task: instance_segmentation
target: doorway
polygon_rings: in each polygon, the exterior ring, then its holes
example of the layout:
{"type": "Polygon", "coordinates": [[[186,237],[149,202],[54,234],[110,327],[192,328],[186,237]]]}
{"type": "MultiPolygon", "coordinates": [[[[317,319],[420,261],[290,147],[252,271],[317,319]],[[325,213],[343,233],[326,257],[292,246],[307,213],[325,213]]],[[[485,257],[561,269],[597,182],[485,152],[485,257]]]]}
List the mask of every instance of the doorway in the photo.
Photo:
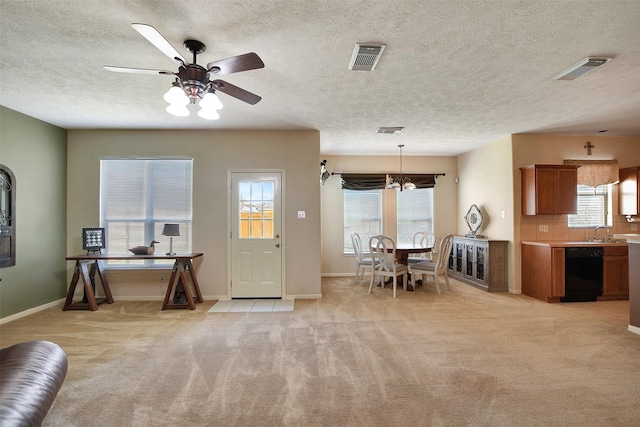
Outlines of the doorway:
{"type": "Polygon", "coordinates": [[[282,213],[282,172],[266,171],[267,172],[253,171],[251,172],[231,172],[231,219],[230,223],[231,249],[231,285],[230,293],[232,298],[283,298],[283,260],[282,213]]]}

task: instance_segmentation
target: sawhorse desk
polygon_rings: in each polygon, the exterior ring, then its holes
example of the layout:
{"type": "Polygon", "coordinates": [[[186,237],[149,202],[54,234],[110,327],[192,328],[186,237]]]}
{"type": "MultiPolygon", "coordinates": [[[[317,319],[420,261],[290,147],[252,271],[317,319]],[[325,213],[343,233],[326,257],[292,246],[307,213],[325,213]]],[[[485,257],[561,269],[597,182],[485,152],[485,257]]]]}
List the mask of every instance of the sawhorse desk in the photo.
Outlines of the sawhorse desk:
{"type": "Polygon", "coordinates": [[[169,308],[186,308],[195,309],[195,302],[203,303],[203,298],[197,280],[192,261],[195,258],[203,256],[203,253],[192,253],[188,254],[164,255],[124,255],[92,254],[67,257],[66,260],[75,262],[74,274],[69,288],[63,310],[84,310],[88,309],[94,311],[98,309],[98,304],[106,303],[110,304],[114,302],[104,269],[100,265],[100,261],[119,260],[150,260],[171,259],[175,260],[163,303],[162,310],[169,308]],[[178,291],[178,284],[182,284],[186,297],[186,303],[168,303],[175,284],[178,291]],[[73,303],[73,299],[77,284],[81,277],[84,285],[84,300],[73,303]],[[96,299],[95,293],[96,273],[97,273],[104,291],[105,297],[96,299]],[[191,291],[191,287],[186,274],[188,270],[190,280],[195,292],[195,297],[191,291]]]}

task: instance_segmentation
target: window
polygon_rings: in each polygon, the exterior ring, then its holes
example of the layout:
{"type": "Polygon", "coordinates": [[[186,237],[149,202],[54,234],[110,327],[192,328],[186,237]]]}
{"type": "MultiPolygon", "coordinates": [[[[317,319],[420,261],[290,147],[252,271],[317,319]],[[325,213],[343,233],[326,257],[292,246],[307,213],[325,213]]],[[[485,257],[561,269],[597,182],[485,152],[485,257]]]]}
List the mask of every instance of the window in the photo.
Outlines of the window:
{"type": "Polygon", "coordinates": [[[612,226],[611,199],[611,185],[608,184],[595,187],[580,185],[577,186],[577,215],[568,215],[568,224],[569,228],[592,228],[601,225],[612,226]]]}
{"type": "Polygon", "coordinates": [[[239,239],[272,239],[274,236],[273,214],[275,181],[260,181],[258,182],[239,182],[240,203],[239,217],[239,239]]]}
{"type": "Polygon", "coordinates": [[[433,232],[433,188],[409,190],[407,191],[397,192],[397,202],[396,206],[397,214],[397,244],[412,244],[414,234],[418,231],[426,231],[433,232]]]}
{"type": "MultiPolygon", "coordinates": [[[[192,159],[102,159],[100,165],[101,170],[100,195],[101,226],[105,228],[106,236],[106,252],[115,254],[128,253],[128,248],[140,245],[148,245],[153,240],[161,242],[156,250],[166,252],[169,248],[169,238],[161,235],[164,223],[178,223],[181,235],[173,237],[173,248],[175,252],[191,253],[192,227],[192,159]]],[[[119,264],[143,265],[145,260],[126,262],[118,261],[119,264]]],[[[155,264],[164,264],[158,260],[155,264]]]]}
{"type": "Polygon", "coordinates": [[[382,233],[382,190],[376,190],[358,191],[343,189],[344,205],[344,228],[343,243],[344,253],[354,253],[351,237],[351,232],[357,232],[360,236],[363,243],[363,248],[367,245],[371,236],[377,235],[382,233]]]}

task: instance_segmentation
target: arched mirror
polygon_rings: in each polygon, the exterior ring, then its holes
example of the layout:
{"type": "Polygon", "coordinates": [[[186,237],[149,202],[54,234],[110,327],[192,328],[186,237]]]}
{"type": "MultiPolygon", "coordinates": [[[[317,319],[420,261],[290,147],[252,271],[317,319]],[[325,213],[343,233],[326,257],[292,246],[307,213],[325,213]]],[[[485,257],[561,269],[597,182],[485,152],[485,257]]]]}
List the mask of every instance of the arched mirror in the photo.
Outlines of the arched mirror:
{"type": "Polygon", "coordinates": [[[15,265],[16,231],[15,225],[16,189],[15,177],[12,171],[4,165],[0,164],[0,268],[7,267],[15,265]]]}

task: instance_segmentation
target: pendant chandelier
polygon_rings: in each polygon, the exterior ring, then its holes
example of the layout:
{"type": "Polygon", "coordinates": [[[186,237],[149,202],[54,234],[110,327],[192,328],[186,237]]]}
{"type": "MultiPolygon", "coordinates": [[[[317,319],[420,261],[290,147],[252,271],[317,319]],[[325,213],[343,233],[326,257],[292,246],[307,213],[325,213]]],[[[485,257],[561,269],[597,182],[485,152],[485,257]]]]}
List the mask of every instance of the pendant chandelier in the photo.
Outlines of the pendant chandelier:
{"type": "Polygon", "coordinates": [[[386,189],[393,189],[402,191],[405,190],[412,190],[416,188],[415,184],[411,182],[410,178],[404,176],[402,168],[402,149],[405,145],[398,145],[400,152],[400,176],[389,176],[389,184],[386,189]]]}

